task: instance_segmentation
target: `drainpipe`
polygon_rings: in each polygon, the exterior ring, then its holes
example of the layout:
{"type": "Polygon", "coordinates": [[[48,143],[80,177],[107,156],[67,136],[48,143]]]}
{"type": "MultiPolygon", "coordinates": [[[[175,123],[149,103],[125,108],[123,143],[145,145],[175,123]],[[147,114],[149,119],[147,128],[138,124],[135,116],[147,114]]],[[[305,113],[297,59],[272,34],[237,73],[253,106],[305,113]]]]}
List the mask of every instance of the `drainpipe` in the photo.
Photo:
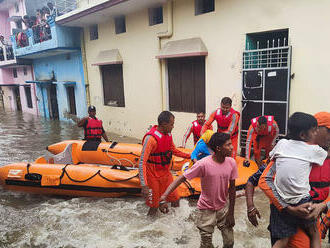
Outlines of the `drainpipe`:
{"type": "MultiPolygon", "coordinates": [[[[170,0],[167,5],[167,25],[168,23],[167,31],[165,32],[161,32],[157,34],[159,48],[159,52],[160,51],[162,47],[161,43],[163,38],[171,38],[173,34],[173,2],[174,1],[170,0]]],[[[166,92],[165,85],[165,81],[163,77],[163,72],[165,69],[165,64],[164,62],[163,64],[161,59],[159,59],[159,66],[161,85],[161,90],[162,106],[162,110],[166,110],[167,90],[166,92]]]]}
{"type": "Polygon", "coordinates": [[[90,104],[90,93],[89,84],[88,71],[86,55],[85,43],[84,34],[84,28],[81,33],[81,49],[82,59],[84,75],[85,83],[86,96],[87,106],[91,105],[90,104]]]}

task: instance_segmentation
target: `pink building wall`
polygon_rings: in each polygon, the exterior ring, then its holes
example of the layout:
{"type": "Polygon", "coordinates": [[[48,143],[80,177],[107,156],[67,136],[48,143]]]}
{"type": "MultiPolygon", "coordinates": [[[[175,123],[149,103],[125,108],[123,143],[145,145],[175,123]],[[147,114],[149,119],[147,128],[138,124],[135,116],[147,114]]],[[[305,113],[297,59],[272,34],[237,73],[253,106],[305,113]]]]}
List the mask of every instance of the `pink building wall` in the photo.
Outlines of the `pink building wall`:
{"type": "Polygon", "coordinates": [[[17,78],[14,78],[14,82],[17,84],[20,84],[20,97],[21,101],[22,109],[23,112],[27,112],[33,114],[37,114],[37,100],[36,95],[35,84],[34,83],[30,84],[26,83],[26,81],[31,81],[33,77],[32,74],[32,68],[31,66],[24,66],[16,68],[17,72],[17,78]],[[25,85],[29,85],[31,88],[32,105],[33,107],[32,108],[28,108],[25,91],[24,86],[25,85]],[[24,67],[26,68],[26,71],[27,75],[24,75],[24,67]]]}
{"type": "MultiPolygon", "coordinates": [[[[0,84],[15,84],[19,85],[19,95],[22,111],[33,114],[38,114],[36,92],[35,88],[35,84],[29,84],[25,82],[33,80],[33,71],[32,66],[28,65],[23,66],[23,65],[18,66],[14,64],[13,66],[4,68],[0,68],[0,84]],[[31,87],[32,108],[28,107],[26,94],[24,85],[27,85],[31,87]],[[13,73],[14,67],[17,72],[17,76],[15,79],[13,73]],[[26,68],[26,72],[24,75],[24,68],[26,68]]],[[[25,0],[17,0],[18,6],[18,12],[16,9],[15,4],[12,0],[10,5],[8,5],[8,11],[0,11],[0,33],[4,36],[6,41],[10,41],[10,37],[13,28],[17,28],[15,22],[9,22],[8,18],[12,16],[19,16],[23,17],[26,13],[25,4],[25,0]]],[[[17,87],[9,86],[1,86],[4,93],[4,101],[5,107],[13,110],[17,110],[17,104],[14,89],[17,87]]],[[[23,23],[22,28],[24,29],[26,28],[23,23]]]]}
{"type": "MultiPolygon", "coordinates": [[[[14,4],[8,9],[9,13],[9,16],[19,16],[24,17],[22,16],[26,15],[25,0],[19,0],[15,2],[19,3],[18,4],[18,12],[16,12],[15,4],[14,4]]],[[[10,28],[12,31],[12,28],[17,28],[15,22],[10,22],[10,28]]],[[[26,28],[24,24],[24,22],[22,25],[24,30],[26,28]]]]}
{"type": "Polygon", "coordinates": [[[8,11],[0,11],[0,34],[4,36],[6,41],[9,41],[11,33],[10,22],[8,20],[9,16],[8,11]]]}

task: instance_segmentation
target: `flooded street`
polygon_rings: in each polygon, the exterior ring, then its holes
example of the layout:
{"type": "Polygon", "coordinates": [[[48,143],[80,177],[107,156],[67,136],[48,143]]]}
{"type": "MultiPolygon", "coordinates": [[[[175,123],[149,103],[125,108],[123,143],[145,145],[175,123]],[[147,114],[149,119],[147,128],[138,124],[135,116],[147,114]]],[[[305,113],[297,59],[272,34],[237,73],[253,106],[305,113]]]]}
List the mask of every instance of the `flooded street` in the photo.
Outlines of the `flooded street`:
{"type": "MultiPolygon", "coordinates": [[[[199,233],[193,222],[196,206],[196,200],[183,199],[179,208],[167,215],[161,215],[155,220],[146,217],[147,209],[142,199],[137,197],[130,197],[114,199],[50,197],[5,191],[0,188],[0,247],[41,247],[61,247],[66,248],[81,247],[94,248],[113,247],[117,248],[122,247],[134,248],[143,247],[199,247],[199,233]]],[[[83,132],[73,124],[56,121],[52,121],[31,115],[5,111],[0,107],[0,132],[1,136],[0,143],[0,165],[21,161],[33,161],[39,156],[47,154],[45,147],[53,143],[68,139],[81,139],[83,132]]],[[[269,235],[266,229],[269,213],[268,201],[259,190],[257,190],[255,204],[261,211],[262,218],[258,228],[254,228],[248,221],[246,215],[245,197],[237,198],[235,214],[236,221],[235,230],[235,247],[270,247],[269,235]]],[[[216,229],[213,240],[215,245],[221,247],[221,233],[216,229]]],[[[110,139],[127,142],[136,140],[109,135],[110,139]]]]}

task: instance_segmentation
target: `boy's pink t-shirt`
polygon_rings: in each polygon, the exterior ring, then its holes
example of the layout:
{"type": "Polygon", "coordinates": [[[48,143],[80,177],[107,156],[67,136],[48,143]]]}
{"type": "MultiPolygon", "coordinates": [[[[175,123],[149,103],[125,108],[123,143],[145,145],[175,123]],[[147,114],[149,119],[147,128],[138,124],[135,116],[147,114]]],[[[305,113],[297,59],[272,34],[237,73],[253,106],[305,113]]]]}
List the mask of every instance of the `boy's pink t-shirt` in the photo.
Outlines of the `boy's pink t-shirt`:
{"type": "Polygon", "coordinates": [[[201,187],[202,191],[197,204],[198,209],[218,210],[223,208],[227,202],[228,194],[229,181],[238,178],[238,173],[236,161],[230,157],[226,157],[224,163],[218,163],[213,160],[212,155],[210,155],[198,161],[194,166],[189,169],[183,174],[186,179],[190,180],[196,177],[201,177],[201,187]]]}

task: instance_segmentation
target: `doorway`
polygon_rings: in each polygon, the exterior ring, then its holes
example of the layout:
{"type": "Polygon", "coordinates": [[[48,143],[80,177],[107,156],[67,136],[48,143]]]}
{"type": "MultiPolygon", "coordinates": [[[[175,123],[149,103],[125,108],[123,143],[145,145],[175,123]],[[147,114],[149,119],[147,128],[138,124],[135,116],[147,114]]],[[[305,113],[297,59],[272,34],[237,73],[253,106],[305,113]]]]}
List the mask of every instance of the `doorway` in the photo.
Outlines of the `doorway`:
{"type": "Polygon", "coordinates": [[[16,85],[13,90],[14,95],[14,99],[16,107],[17,112],[18,111],[22,111],[21,101],[20,97],[20,93],[19,86],[16,87],[16,85]]]}
{"type": "Polygon", "coordinates": [[[252,118],[263,115],[272,115],[278,124],[280,132],[282,136],[287,134],[287,124],[289,109],[290,76],[291,58],[291,48],[288,44],[288,29],[280,30],[267,32],[247,34],[246,41],[246,49],[243,53],[242,103],[242,116],[240,137],[241,155],[245,155],[245,148],[247,132],[252,118]]]}
{"type": "Polygon", "coordinates": [[[49,114],[51,119],[59,119],[58,103],[57,98],[57,89],[55,84],[51,84],[49,88],[49,114]]]}

